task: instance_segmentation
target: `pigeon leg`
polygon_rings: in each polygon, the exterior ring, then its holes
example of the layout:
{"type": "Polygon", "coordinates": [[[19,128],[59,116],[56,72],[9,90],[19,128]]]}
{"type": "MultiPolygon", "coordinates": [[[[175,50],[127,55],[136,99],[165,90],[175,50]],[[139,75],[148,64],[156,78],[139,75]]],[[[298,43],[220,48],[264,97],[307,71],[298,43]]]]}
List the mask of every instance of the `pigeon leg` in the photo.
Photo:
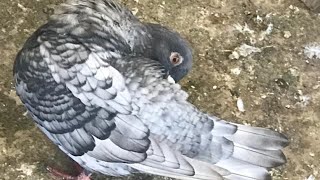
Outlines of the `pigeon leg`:
{"type": "Polygon", "coordinates": [[[75,168],[79,174],[75,176],[73,175],[68,174],[59,170],[55,169],[51,167],[47,167],[47,169],[51,174],[60,179],[67,180],[90,180],[91,173],[89,173],[79,165],[75,163],[75,165],[74,163],[75,168]]]}

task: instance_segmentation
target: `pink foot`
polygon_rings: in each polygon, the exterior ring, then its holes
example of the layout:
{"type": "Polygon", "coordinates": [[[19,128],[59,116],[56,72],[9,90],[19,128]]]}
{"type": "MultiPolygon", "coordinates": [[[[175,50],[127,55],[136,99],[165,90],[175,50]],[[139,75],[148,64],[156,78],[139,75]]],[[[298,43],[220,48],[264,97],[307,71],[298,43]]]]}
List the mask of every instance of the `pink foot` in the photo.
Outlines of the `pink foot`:
{"type": "Polygon", "coordinates": [[[59,170],[55,169],[51,167],[47,167],[47,170],[54,176],[60,179],[65,180],[90,180],[91,173],[86,173],[86,172],[81,166],[76,163],[74,165],[76,169],[79,174],[75,176],[71,175],[68,174],[59,170]]]}

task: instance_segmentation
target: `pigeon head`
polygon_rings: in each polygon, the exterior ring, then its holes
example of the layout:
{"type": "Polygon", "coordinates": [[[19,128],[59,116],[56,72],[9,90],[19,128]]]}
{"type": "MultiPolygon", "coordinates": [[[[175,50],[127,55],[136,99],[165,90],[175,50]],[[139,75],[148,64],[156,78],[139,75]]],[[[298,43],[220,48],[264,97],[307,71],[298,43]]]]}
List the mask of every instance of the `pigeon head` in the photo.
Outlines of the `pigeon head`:
{"type": "Polygon", "coordinates": [[[190,46],[186,40],[185,40],[177,33],[168,29],[167,28],[157,24],[147,24],[150,33],[152,37],[151,46],[151,50],[148,55],[151,59],[157,60],[165,67],[171,77],[177,82],[181,80],[192,68],[192,50],[190,46]]]}

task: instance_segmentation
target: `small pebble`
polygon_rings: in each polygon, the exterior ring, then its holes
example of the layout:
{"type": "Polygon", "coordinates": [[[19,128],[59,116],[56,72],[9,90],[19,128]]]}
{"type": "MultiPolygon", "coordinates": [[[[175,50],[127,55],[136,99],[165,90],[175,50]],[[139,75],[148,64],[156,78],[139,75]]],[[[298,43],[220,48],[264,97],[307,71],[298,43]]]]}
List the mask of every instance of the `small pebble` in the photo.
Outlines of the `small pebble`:
{"type": "Polygon", "coordinates": [[[237,101],[237,106],[239,111],[241,112],[245,112],[244,103],[242,99],[240,98],[238,98],[237,101]]]}
{"type": "Polygon", "coordinates": [[[289,31],[284,31],[284,37],[288,39],[289,38],[292,36],[291,32],[289,31]]]}
{"type": "Polygon", "coordinates": [[[315,180],[315,177],[312,175],[311,175],[305,180],[315,180]]]}
{"type": "Polygon", "coordinates": [[[240,57],[239,53],[235,51],[233,52],[231,52],[233,53],[229,55],[229,59],[239,59],[240,57]]]}
{"type": "Polygon", "coordinates": [[[237,68],[231,69],[231,73],[235,75],[240,75],[241,71],[241,70],[238,66],[237,68]]]}

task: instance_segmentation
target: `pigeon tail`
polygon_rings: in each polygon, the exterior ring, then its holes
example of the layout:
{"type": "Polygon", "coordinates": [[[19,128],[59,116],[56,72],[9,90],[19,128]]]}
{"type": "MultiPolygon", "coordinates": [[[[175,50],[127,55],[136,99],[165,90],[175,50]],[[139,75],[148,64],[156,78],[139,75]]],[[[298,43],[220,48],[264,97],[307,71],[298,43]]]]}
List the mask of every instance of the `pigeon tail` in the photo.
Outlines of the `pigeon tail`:
{"type": "Polygon", "coordinates": [[[156,147],[152,141],[150,150],[151,154],[160,154],[161,156],[154,157],[150,156],[146,161],[139,164],[135,164],[129,165],[133,168],[143,172],[185,180],[267,180],[272,179],[268,169],[279,166],[285,163],[286,159],[282,151],[282,149],[288,145],[288,139],[280,133],[268,129],[253,127],[227,122],[212,116],[210,117],[202,113],[203,116],[200,115],[202,121],[206,121],[205,125],[199,129],[201,140],[195,149],[188,145],[181,149],[177,148],[181,146],[172,145],[167,147],[161,144],[169,142],[163,141],[156,147]],[[168,164],[176,161],[175,165],[169,166],[168,164]],[[190,153],[194,150],[198,153],[194,154],[190,153]],[[210,131],[204,128],[212,127],[210,131]],[[160,157],[164,158],[161,160],[155,160],[160,157]]]}
{"type": "Polygon", "coordinates": [[[235,180],[272,179],[267,169],[279,166],[286,163],[286,158],[282,151],[282,149],[288,145],[288,139],[282,134],[268,129],[248,126],[232,123],[217,119],[216,117],[209,118],[215,123],[211,133],[213,135],[212,140],[207,153],[201,153],[194,158],[204,162],[196,162],[213,169],[221,169],[216,171],[225,179],[235,180]],[[218,148],[222,151],[217,151],[218,148]]]}

